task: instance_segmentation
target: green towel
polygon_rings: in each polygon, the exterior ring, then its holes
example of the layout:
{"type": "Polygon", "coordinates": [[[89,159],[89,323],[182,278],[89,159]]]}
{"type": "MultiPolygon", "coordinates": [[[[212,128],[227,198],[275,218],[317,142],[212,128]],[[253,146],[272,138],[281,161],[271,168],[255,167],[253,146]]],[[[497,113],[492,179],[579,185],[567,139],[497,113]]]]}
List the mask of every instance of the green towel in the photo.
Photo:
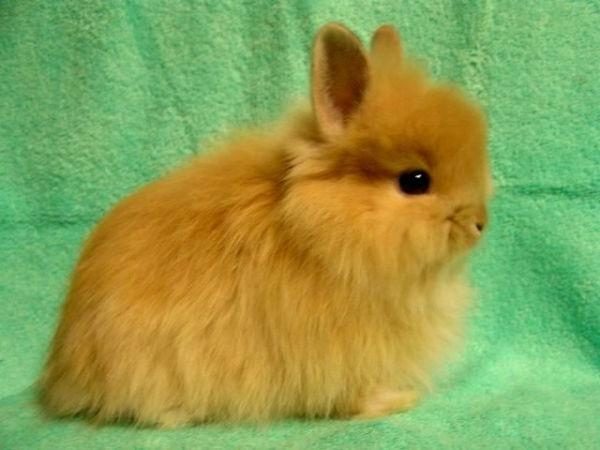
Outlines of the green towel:
{"type": "Polygon", "coordinates": [[[504,0],[452,1],[301,0],[288,2],[260,0],[3,0],[0,9],[0,449],[284,448],[589,449],[600,448],[600,3],[596,0],[546,0],[542,2],[504,0]],[[408,53],[421,56],[437,77],[458,83],[481,100],[488,112],[491,128],[490,144],[497,190],[489,234],[473,260],[473,278],[480,291],[464,353],[440,377],[437,390],[415,410],[370,422],[322,421],[288,421],[263,427],[211,425],[172,431],[140,430],[122,426],[94,428],[81,421],[48,421],[39,415],[32,393],[80,245],[92,226],[118,199],[206,147],[200,144],[235,127],[275,119],[287,101],[307,93],[309,52],[315,30],[329,20],[343,21],[366,40],[380,23],[394,23],[402,33],[408,53]]]}

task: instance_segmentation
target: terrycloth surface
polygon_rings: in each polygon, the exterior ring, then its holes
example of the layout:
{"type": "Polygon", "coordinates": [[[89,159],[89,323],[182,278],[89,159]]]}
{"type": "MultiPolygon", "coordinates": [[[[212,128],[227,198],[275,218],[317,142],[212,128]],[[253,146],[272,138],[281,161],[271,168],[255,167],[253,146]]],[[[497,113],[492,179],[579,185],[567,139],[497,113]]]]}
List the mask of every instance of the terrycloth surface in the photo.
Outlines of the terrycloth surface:
{"type": "Polygon", "coordinates": [[[353,0],[278,2],[262,0],[234,1],[148,0],[144,1],[68,0],[3,0],[0,9],[0,449],[153,448],[554,448],[585,449],[600,448],[600,181],[600,5],[596,0],[527,2],[488,0],[479,2],[429,1],[377,1],[353,0]],[[197,143],[236,124],[249,124],[275,117],[285,100],[307,91],[308,50],[315,28],[329,20],[345,21],[365,39],[379,23],[392,22],[400,28],[409,51],[423,56],[438,76],[458,82],[479,97],[490,112],[491,147],[498,190],[490,233],[474,261],[474,278],[481,291],[464,356],[443,376],[438,390],[414,411],[372,422],[285,422],[262,428],[209,426],[175,431],[137,430],[125,427],[93,428],[79,421],[47,422],[40,418],[30,393],[56,320],[68,276],[85,233],[117,199],[197,151],[197,143]]]}

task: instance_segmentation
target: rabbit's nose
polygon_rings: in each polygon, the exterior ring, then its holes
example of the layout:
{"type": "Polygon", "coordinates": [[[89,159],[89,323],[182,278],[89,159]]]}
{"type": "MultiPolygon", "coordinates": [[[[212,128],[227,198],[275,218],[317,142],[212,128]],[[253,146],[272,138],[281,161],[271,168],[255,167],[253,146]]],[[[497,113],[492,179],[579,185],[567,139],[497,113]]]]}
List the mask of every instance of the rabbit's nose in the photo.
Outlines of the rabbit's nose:
{"type": "Polygon", "coordinates": [[[488,220],[488,216],[487,209],[485,205],[478,205],[475,209],[474,213],[474,217],[473,217],[476,229],[480,234],[486,226],[488,220]]]}

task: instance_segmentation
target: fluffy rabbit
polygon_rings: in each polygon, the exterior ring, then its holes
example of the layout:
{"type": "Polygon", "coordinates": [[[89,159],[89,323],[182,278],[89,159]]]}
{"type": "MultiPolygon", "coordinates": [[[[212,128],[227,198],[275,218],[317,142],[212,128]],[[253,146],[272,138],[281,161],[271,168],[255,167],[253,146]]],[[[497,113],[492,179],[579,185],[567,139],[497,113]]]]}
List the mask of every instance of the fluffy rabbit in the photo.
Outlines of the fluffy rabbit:
{"type": "Polygon", "coordinates": [[[264,421],[287,417],[375,417],[411,408],[428,385],[428,374],[459,334],[470,291],[464,279],[465,256],[477,241],[486,222],[486,205],[491,187],[486,149],[486,127],[481,111],[452,87],[432,84],[403,55],[399,36],[391,26],[379,27],[367,52],[357,37],[343,25],[332,23],[319,29],[312,52],[312,108],[294,113],[276,129],[242,135],[123,200],[104,218],[88,240],[76,268],[41,384],[41,400],[47,412],[59,416],[80,414],[102,421],[127,420],[146,425],[173,426],[210,421],[264,421]]]}

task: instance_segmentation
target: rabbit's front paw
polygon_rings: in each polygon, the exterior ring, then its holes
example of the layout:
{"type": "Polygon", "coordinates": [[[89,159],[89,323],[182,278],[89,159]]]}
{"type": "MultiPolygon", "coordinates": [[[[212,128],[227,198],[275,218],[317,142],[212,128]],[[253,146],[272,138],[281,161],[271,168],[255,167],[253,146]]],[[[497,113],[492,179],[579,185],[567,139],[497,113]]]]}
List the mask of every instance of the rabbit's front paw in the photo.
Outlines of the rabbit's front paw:
{"type": "Polygon", "coordinates": [[[371,391],[359,400],[356,411],[352,418],[359,419],[367,419],[379,417],[391,414],[397,412],[403,412],[412,408],[417,404],[419,397],[418,391],[412,390],[401,390],[386,388],[378,388],[371,391]]]}

